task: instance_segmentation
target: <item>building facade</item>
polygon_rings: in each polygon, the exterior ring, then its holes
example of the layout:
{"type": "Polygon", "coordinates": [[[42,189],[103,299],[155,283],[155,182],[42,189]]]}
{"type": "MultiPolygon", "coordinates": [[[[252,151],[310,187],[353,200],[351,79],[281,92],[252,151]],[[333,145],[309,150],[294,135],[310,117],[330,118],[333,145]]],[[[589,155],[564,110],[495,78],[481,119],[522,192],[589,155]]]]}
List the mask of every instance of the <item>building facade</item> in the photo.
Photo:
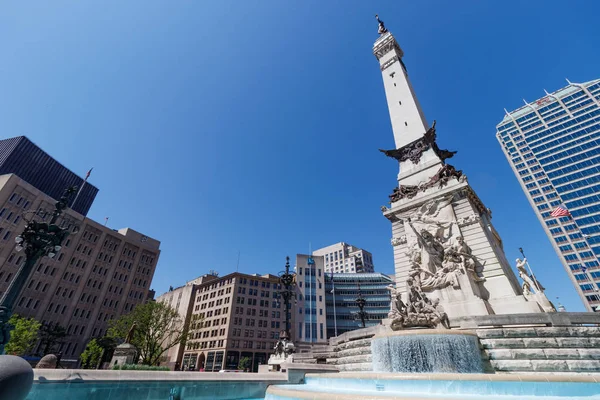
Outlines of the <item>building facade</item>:
{"type": "Polygon", "coordinates": [[[251,371],[258,371],[258,365],[266,363],[284,327],[285,316],[283,304],[280,300],[280,290],[279,277],[272,275],[249,275],[236,272],[222,277],[212,275],[196,282],[195,296],[191,305],[192,310],[188,321],[190,325],[190,335],[180,360],[169,359],[169,363],[181,365],[181,370],[192,370],[210,372],[225,369],[236,370],[241,358],[248,357],[251,361],[251,371]]]}
{"type": "Polygon", "coordinates": [[[296,298],[297,302],[292,311],[292,337],[294,342],[298,344],[307,343],[326,343],[328,338],[362,327],[361,323],[357,316],[358,308],[355,301],[360,291],[366,302],[365,310],[367,313],[366,326],[371,326],[379,324],[386,318],[390,310],[390,292],[389,286],[395,284],[391,278],[381,273],[346,273],[324,272],[325,256],[305,255],[298,254],[296,258],[296,298]]]}
{"type": "Polygon", "coordinates": [[[96,187],[87,182],[83,185],[84,180],[54,159],[24,136],[0,140],[0,175],[9,174],[15,174],[47,195],[52,198],[58,200],[66,188],[72,186],[78,186],[81,190],[76,202],[72,207],[76,212],[86,216],[98,192],[96,187]]]}
{"type": "MultiPolygon", "coordinates": [[[[192,314],[193,306],[195,302],[197,291],[201,282],[218,278],[214,275],[207,275],[188,282],[183,286],[175,288],[170,288],[170,290],[156,299],[157,302],[165,303],[177,311],[184,324],[190,324],[192,314]]],[[[173,370],[180,370],[181,366],[181,362],[185,348],[185,344],[178,344],[168,349],[164,355],[161,364],[169,367],[173,370]]]]}
{"type": "Polygon", "coordinates": [[[325,279],[325,291],[327,323],[327,337],[333,337],[362,327],[361,322],[357,315],[359,309],[356,303],[359,293],[366,301],[365,310],[367,314],[364,325],[368,327],[380,324],[383,319],[387,318],[391,307],[390,286],[395,286],[394,279],[382,273],[343,273],[341,274],[326,274],[325,279]]]}
{"type": "Polygon", "coordinates": [[[316,256],[323,256],[325,263],[325,272],[345,273],[362,272],[374,272],[374,268],[372,254],[365,250],[343,242],[341,242],[316,250],[311,253],[316,256]]]}
{"type": "MultiPolygon", "coordinates": [[[[54,258],[40,258],[23,291],[13,312],[26,317],[32,317],[43,323],[59,324],[66,329],[68,335],[55,351],[62,351],[64,363],[70,360],[76,361],[90,338],[102,336],[106,333],[108,322],[130,311],[138,304],[145,302],[160,253],[160,242],[128,228],[112,230],[68,208],[58,222],[59,226],[69,228],[71,233],[65,240],[61,249],[54,258]]],[[[49,221],[54,208],[55,200],[14,174],[0,176],[0,295],[5,291],[25,258],[24,254],[15,250],[15,237],[22,232],[26,223],[22,215],[27,211],[32,210],[25,216],[30,217],[35,214],[40,220],[49,221]]]]}
{"type": "Polygon", "coordinates": [[[532,103],[528,103],[513,112],[507,112],[505,117],[497,126],[497,138],[508,161],[578,293],[589,311],[597,311],[600,306],[600,265],[597,258],[600,254],[600,80],[579,84],[573,83],[532,103]],[[571,215],[553,216],[552,212],[559,206],[565,207],[571,215]]]}

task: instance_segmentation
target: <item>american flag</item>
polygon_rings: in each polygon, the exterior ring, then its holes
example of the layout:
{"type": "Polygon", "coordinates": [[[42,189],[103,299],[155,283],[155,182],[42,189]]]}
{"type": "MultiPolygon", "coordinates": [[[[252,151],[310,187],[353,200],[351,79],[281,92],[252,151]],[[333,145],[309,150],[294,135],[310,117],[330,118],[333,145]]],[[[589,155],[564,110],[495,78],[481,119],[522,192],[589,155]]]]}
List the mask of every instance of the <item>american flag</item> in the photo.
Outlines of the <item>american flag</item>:
{"type": "Polygon", "coordinates": [[[569,212],[565,206],[561,204],[550,214],[553,217],[558,217],[571,216],[570,212],[569,212]]]}

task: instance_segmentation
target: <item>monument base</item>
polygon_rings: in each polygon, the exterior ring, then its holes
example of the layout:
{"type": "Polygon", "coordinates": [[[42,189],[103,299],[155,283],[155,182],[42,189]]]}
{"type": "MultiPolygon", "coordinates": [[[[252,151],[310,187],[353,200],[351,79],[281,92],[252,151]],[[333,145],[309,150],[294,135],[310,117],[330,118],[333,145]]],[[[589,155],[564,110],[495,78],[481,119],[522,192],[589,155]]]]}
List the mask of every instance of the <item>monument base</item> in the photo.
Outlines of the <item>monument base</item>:
{"type": "Polygon", "coordinates": [[[115,348],[113,356],[111,360],[110,365],[112,367],[116,365],[134,364],[137,360],[137,350],[135,346],[129,343],[123,343],[115,348]]]}

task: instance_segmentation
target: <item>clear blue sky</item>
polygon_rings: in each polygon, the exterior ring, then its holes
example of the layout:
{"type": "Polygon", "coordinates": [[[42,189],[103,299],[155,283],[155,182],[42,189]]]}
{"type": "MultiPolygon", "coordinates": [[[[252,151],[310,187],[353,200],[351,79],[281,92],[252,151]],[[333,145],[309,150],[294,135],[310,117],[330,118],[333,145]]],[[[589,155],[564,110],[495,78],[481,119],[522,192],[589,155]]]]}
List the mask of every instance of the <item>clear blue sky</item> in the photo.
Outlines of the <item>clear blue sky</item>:
{"type": "Polygon", "coordinates": [[[95,167],[89,181],[101,189],[89,216],[117,228],[128,226],[161,240],[162,253],[152,286],[159,293],[215,268],[223,274],[234,271],[241,250],[240,272],[279,273],[287,256],[343,240],[372,251],[377,271],[393,273],[390,223],[379,212],[396,183],[397,164],[377,151],[394,145],[378,63],[370,51],[378,28],[373,15],[378,12],[404,48],[409,74],[429,122],[436,118],[440,146],[459,151],[452,164],[463,170],[485,204],[493,210],[493,222],[503,238],[509,261],[515,259],[522,245],[552,301],[557,295],[571,312],[584,309],[495,140],[495,125],[503,118],[504,110],[522,106],[522,98],[534,100],[565,85],[565,77],[576,83],[600,77],[598,48],[600,1],[481,1],[371,2],[354,0],[166,1],[5,2],[0,9],[0,130],[2,137],[25,135],[82,177],[91,166],[95,167]]]}

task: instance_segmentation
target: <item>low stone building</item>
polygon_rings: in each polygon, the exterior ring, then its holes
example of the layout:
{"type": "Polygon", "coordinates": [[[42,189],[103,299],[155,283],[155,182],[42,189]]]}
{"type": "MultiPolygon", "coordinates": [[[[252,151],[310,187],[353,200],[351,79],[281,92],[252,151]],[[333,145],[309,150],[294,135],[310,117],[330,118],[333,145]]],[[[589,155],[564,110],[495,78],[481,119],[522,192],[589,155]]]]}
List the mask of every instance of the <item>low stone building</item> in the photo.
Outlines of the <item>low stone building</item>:
{"type": "Polygon", "coordinates": [[[190,326],[190,335],[185,346],[177,346],[170,350],[163,364],[175,369],[199,371],[219,371],[223,369],[237,369],[241,358],[247,357],[251,360],[251,371],[258,371],[258,366],[266,363],[275,346],[285,322],[284,306],[280,299],[279,291],[281,290],[278,277],[273,275],[250,275],[237,272],[220,277],[215,274],[206,275],[189,282],[184,286],[162,295],[156,300],[167,302],[175,307],[190,326]]]}

